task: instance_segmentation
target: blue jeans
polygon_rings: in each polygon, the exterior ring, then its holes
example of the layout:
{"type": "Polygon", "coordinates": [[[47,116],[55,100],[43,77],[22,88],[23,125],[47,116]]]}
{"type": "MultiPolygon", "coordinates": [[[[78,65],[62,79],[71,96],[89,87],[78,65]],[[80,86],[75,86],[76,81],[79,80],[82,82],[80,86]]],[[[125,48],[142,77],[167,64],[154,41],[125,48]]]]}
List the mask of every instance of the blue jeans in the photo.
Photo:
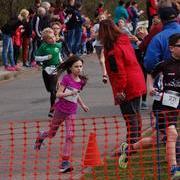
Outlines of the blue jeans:
{"type": "Polygon", "coordinates": [[[4,33],[2,37],[3,43],[2,56],[3,64],[4,66],[8,66],[8,58],[9,58],[11,66],[14,66],[15,65],[14,58],[13,45],[11,36],[5,34],[4,33]]]}
{"type": "Polygon", "coordinates": [[[78,54],[80,50],[81,41],[82,33],[82,29],[80,28],[76,28],[74,31],[74,43],[72,48],[72,52],[75,54],[78,54]]]}
{"type": "Polygon", "coordinates": [[[68,47],[73,54],[77,54],[79,52],[81,40],[82,33],[82,29],[80,28],[74,28],[76,29],[68,30],[67,35],[67,43],[68,47]]]}
{"type": "Polygon", "coordinates": [[[72,51],[73,39],[73,35],[74,31],[72,30],[68,30],[67,33],[67,44],[70,51],[71,53],[72,51]]]}

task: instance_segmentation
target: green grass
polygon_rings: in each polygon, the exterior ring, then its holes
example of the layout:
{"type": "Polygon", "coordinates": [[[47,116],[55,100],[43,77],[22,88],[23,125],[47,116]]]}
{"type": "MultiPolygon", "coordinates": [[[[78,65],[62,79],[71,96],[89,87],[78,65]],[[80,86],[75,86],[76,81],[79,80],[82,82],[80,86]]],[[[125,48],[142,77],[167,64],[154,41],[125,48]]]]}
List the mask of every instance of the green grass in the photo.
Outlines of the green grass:
{"type": "MultiPolygon", "coordinates": [[[[106,161],[105,165],[102,167],[96,167],[92,169],[90,173],[85,174],[83,178],[81,179],[88,180],[94,179],[98,180],[102,180],[106,179],[111,180],[118,180],[116,179],[126,180],[130,179],[135,180],[142,180],[140,179],[147,180],[158,179],[157,168],[157,157],[156,150],[144,150],[144,151],[136,153],[137,154],[132,155],[130,162],[127,168],[128,169],[120,169],[118,163],[118,157],[117,159],[113,158],[108,158],[106,161]]],[[[160,178],[164,180],[168,179],[167,164],[165,160],[165,150],[164,146],[161,146],[160,156],[161,164],[160,162],[161,166],[160,170],[161,172],[160,178]]]]}

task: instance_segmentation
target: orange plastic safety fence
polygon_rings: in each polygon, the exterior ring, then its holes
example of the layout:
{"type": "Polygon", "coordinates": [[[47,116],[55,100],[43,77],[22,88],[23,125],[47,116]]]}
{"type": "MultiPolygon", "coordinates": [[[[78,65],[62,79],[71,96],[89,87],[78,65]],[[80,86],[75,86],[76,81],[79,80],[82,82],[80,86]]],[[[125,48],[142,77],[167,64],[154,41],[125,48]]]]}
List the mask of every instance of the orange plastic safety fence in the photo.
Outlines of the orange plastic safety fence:
{"type": "MultiPolygon", "coordinates": [[[[131,135],[132,126],[130,125],[128,120],[134,117],[127,117],[126,122],[121,116],[83,118],[76,119],[72,136],[66,136],[66,130],[64,122],[61,124],[55,136],[44,133],[43,138],[45,138],[44,143],[39,151],[34,149],[35,141],[41,131],[48,132],[48,129],[52,127],[52,123],[49,121],[30,121],[5,123],[1,123],[0,130],[0,179],[20,180],[24,180],[28,179],[33,180],[55,180],[60,179],[64,180],[75,179],[83,179],[87,180],[96,179],[109,179],[136,180],[145,179],[149,180],[156,179],[169,179],[171,178],[169,161],[171,165],[174,157],[171,153],[174,149],[169,145],[174,145],[173,137],[168,134],[170,126],[179,132],[179,110],[174,113],[170,113],[164,112],[141,118],[135,117],[142,121],[142,127],[136,128],[138,132],[133,131],[139,135],[137,144],[137,137],[135,137],[134,145],[129,146],[127,153],[128,159],[127,168],[120,168],[121,164],[119,161],[120,151],[120,146],[122,142],[129,142],[133,141],[131,135]],[[64,173],[59,172],[64,155],[64,151],[65,139],[71,146],[68,145],[71,149],[69,160],[72,168],[70,172],[64,173]],[[178,127],[172,126],[176,123],[178,127]],[[165,129],[161,129],[163,125],[165,129]],[[157,118],[159,123],[156,123],[157,118]],[[166,147],[167,149],[167,156],[166,153],[166,147]]],[[[180,161],[179,154],[176,153],[177,158],[177,162],[180,161]]],[[[171,128],[169,132],[173,132],[171,128]]]]}

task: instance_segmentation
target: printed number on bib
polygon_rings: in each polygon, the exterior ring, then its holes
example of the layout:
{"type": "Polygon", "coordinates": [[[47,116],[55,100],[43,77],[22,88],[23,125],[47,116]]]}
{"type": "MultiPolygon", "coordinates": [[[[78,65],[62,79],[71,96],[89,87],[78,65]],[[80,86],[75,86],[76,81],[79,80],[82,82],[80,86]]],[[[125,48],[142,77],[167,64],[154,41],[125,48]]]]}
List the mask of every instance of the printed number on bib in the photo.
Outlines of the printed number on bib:
{"type": "Polygon", "coordinates": [[[180,98],[177,96],[172,94],[164,93],[163,98],[162,104],[166,106],[168,106],[176,108],[178,107],[180,98]]]}
{"type": "MultiPolygon", "coordinates": [[[[74,95],[65,97],[63,98],[71,102],[77,103],[77,98],[78,100],[79,93],[76,95],[74,95]]],[[[65,93],[68,93],[74,91],[72,90],[76,90],[79,91],[76,89],[72,89],[66,88],[65,91],[65,93]]]]}
{"type": "Polygon", "coordinates": [[[49,66],[44,69],[45,70],[47,74],[52,75],[56,75],[57,74],[57,70],[56,67],[52,66],[49,66]]]}

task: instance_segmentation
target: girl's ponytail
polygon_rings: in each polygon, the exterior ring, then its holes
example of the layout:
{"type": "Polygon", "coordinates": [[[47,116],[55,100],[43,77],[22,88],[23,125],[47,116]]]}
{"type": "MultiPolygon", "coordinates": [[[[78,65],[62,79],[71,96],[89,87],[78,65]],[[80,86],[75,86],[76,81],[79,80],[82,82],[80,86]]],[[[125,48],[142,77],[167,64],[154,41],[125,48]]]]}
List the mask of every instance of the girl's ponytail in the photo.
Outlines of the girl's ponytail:
{"type": "Polygon", "coordinates": [[[87,75],[80,75],[79,77],[83,82],[83,86],[82,84],[81,90],[82,90],[84,86],[85,86],[88,80],[88,79],[87,75]]]}

